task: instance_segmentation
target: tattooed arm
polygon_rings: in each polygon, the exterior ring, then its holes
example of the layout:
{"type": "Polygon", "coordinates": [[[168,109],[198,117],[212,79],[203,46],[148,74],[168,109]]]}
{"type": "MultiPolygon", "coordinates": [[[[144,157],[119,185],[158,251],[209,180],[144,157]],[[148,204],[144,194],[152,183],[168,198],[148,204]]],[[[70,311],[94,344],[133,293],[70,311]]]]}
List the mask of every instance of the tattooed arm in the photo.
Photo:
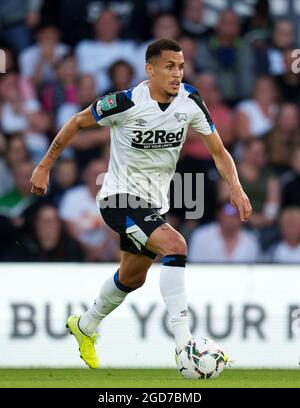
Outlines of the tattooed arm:
{"type": "Polygon", "coordinates": [[[39,164],[34,170],[30,181],[31,183],[31,192],[38,195],[43,195],[46,193],[49,181],[50,170],[53,163],[64,148],[80,129],[89,129],[97,127],[94,117],[92,115],[90,107],[88,108],[73,116],[61,129],[54,139],[47,152],[39,164]]]}

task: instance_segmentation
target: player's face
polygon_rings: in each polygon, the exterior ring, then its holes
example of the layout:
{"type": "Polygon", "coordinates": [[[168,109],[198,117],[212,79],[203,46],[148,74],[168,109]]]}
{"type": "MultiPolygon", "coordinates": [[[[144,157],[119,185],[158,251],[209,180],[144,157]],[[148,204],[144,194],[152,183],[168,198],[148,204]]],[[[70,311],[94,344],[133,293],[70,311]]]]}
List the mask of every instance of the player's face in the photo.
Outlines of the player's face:
{"type": "Polygon", "coordinates": [[[184,59],[182,51],[178,52],[166,50],[161,53],[160,58],[156,58],[153,64],[147,64],[151,65],[148,73],[151,81],[155,86],[158,89],[168,97],[173,97],[178,95],[179,89],[183,76],[184,59]]]}

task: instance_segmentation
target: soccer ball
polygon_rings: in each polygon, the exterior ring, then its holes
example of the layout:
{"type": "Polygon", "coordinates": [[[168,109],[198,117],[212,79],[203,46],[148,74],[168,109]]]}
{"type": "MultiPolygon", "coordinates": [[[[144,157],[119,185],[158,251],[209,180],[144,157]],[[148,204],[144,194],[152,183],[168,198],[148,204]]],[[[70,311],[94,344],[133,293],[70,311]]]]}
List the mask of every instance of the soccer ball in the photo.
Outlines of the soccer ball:
{"type": "Polygon", "coordinates": [[[176,363],[179,371],[184,378],[189,379],[210,379],[217,378],[222,372],[228,362],[228,358],[217,344],[211,339],[200,337],[194,337],[177,353],[176,351],[176,363]]]}

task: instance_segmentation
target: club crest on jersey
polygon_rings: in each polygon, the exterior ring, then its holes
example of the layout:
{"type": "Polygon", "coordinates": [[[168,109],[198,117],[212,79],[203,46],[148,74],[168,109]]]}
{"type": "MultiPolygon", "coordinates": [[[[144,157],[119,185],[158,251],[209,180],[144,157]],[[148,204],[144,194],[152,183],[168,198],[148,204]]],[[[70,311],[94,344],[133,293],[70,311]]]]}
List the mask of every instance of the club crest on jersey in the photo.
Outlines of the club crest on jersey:
{"type": "Polygon", "coordinates": [[[183,121],[187,121],[187,117],[186,113],[183,113],[175,112],[174,115],[176,119],[180,122],[183,121]]]}
{"type": "Polygon", "coordinates": [[[101,104],[100,106],[102,111],[107,111],[117,106],[116,95],[117,94],[111,94],[113,95],[108,95],[101,99],[101,104]]]}
{"type": "Polygon", "coordinates": [[[144,216],[144,221],[148,222],[149,221],[155,221],[160,219],[160,216],[156,214],[152,214],[150,215],[149,215],[145,217],[144,216]]]}

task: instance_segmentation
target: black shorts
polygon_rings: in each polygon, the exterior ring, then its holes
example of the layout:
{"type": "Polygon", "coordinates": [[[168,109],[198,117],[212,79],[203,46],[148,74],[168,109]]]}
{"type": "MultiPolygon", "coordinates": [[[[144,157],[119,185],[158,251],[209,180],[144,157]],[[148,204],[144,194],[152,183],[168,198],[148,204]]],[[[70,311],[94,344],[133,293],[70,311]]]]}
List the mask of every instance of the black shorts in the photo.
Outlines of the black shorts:
{"type": "Polygon", "coordinates": [[[145,248],[146,243],[152,232],[158,227],[166,223],[166,219],[165,215],[160,215],[157,208],[153,208],[150,204],[137,197],[126,194],[118,194],[101,200],[100,201],[100,209],[102,217],[108,226],[120,234],[120,249],[134,254],[143,254],[154,260],[157,254],[150,251],[145,248]],[[133,208],[129,206],[124,207],[124,205],[120,203],[120,197],[128,201],[128,199],[133,198],[141,204],[138,208],[133,208]]]}

